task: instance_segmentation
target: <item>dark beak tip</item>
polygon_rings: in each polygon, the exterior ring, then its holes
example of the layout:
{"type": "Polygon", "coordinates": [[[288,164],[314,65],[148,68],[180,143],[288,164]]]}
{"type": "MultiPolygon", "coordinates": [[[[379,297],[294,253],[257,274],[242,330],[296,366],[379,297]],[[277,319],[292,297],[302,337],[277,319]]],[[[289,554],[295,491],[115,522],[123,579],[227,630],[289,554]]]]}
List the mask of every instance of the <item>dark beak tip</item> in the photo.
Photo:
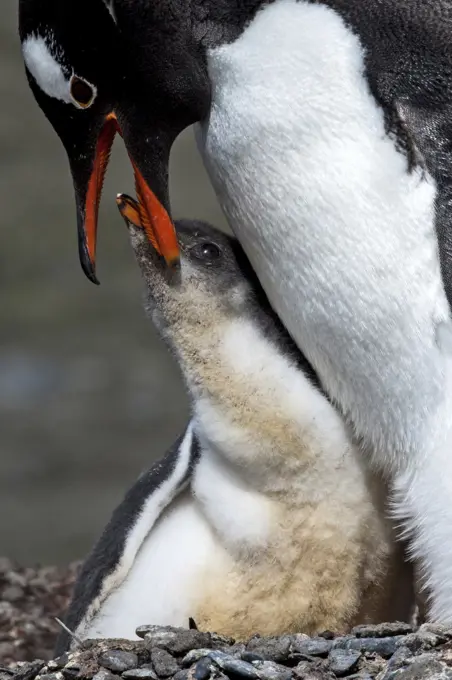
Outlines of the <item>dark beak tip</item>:
{"type": "Polygon", "coordinates": [[[79,257],[80,263],[83,271],[86,276],[90,281],[96,285],[100,285],[100,283],[96,276],[95,265],[92,261],[89,255],[85,240],[84,231],[79,228],[78,233],[79,257]]]}
{"type": "Polygon", "coordinates": [[[80,251],[80,262],[84,273],[89,280],[96,285],[101,285],[96,275],[94,263],[91,260],[84,246],[80,251]]]}
{"type": "Polygon", "coordinates": [[[86,262],[82,262],[82,268],[86,276],[92,283],[96,285],[100,285],[100,282],[97,277],[93,266],[91,262],[87,263],[86,262]]]}

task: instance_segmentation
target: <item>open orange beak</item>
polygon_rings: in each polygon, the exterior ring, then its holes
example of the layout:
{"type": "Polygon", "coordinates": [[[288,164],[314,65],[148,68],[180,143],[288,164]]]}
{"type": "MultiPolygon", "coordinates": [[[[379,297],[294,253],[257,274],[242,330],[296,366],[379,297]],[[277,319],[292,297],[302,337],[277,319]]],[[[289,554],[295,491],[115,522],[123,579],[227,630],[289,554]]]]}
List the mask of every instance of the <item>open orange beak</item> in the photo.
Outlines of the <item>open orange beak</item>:
{"type": "MultiPolygon", "coordinates": [[[[80,260],[85,273],[91,281],[98,283],[95,272],[97,231],[99,208],[103,184],[114,139],[117,132],[122,135],[115,113],[110,113],[106,118],[97,140],[93,164],[87,187],[85,202],[78,221],[80,260]]],[[[130,152],[129,156],[134,172],[141,225],[157,251],[165,259],[167,266],[174,268],[179,262],[179,248],[174,225],[166,209],[158,199],[145,180],[130,152]]]]}

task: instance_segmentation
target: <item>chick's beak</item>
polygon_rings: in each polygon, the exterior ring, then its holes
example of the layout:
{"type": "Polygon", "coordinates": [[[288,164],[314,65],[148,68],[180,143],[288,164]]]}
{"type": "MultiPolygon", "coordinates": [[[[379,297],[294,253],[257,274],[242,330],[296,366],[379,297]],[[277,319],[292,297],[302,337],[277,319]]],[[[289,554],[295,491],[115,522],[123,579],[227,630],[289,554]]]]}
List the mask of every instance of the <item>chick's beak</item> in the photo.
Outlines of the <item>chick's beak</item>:
{"type": "MultiPolygon", "coordinates": [[[[116,133],[122,134],[119,124],[114,113],[110,113],[105,119],[97,140],[93,164],[87,187],[84,206],[79,206],[78,225],[80,261],[83,269],[88,278],[94,283],[98,283],[95,272],[97,231],[98,217],[101,194],[112,146],[116,133]]],[[[136,206],[139,216],[140,225],[156,250],[164,259],[169,268],[176,268],[179,262],[179,248],[174,225],[165,207],[158,199],[145,180],[136,163],[130,151],[129,156],[134,171],[136,192],[138,201],[136,206]]]]}

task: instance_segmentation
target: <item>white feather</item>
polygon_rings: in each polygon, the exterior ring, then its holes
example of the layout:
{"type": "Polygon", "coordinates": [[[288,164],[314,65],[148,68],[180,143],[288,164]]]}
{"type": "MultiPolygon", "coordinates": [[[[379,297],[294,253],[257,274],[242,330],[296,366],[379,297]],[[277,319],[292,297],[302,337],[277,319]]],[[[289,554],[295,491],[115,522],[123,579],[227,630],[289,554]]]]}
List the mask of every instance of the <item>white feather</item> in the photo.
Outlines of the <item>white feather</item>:
{"type": "Polygon", "coordinates": [[[219,197],[231,225],[248,254],[269,297],[295,340],[316,368],[326,388],[373,451],[377,463],[394,473],[394,483],[405,490],[398,496],[399,510],[416,527],[413,548],[426,564],[433,595],[433,618],[452,622],[452,422],[451,355],[444,343],[438,347],[437,328],[450,329],[449,309],[442,282],[435,229],[435,183],[426,173],[408,171],[406,159],[385,131],[383,112],[370,93],[365,74],[363,50],[358,37],[346,26],[340,15],[325,5],[298,0],[279,0],[263,8],[237,41],[211,50],[207,59],[213,88],[210,117],[198,131],[198,142],[219,197]]]}
{"type": "Polygon", "coordinates": [[[70,78],[64,71],[57,58],[54,41],[47,38],[47,40],[38,35],[30,35],[24,41],[22,45],[22,50],[25,63],[29,71],[42,91],[49,96],[60,100],[66,103],[71,103],[72,101],[70,94],[70,78]]]}

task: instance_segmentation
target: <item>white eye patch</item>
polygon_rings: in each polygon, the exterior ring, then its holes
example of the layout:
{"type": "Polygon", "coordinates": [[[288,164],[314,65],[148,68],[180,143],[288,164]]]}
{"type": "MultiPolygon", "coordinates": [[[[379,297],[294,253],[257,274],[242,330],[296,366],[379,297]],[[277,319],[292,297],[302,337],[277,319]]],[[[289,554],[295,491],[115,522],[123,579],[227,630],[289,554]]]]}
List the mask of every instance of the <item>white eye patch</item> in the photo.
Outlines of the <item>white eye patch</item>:
{"type": "MultiPolygon", "coordinates": [[[[59,62],[57,58],[57,51],[54,42],[37,35],[30,35],[22,42],[22,51],[24,60],[27,68],[42,91],[49,96],[57,99],[66,103],[70,103],[79,108],[87,108],[86,103],[82,104],[75,99],[71,92],[71,82],[74,74],[68,75],[67,71],[59,62]]],[[[95,87],[86,81],[85,82],[91,87],[93,95],[89,105],[94,101],[97,91],[95,87]]]]}

